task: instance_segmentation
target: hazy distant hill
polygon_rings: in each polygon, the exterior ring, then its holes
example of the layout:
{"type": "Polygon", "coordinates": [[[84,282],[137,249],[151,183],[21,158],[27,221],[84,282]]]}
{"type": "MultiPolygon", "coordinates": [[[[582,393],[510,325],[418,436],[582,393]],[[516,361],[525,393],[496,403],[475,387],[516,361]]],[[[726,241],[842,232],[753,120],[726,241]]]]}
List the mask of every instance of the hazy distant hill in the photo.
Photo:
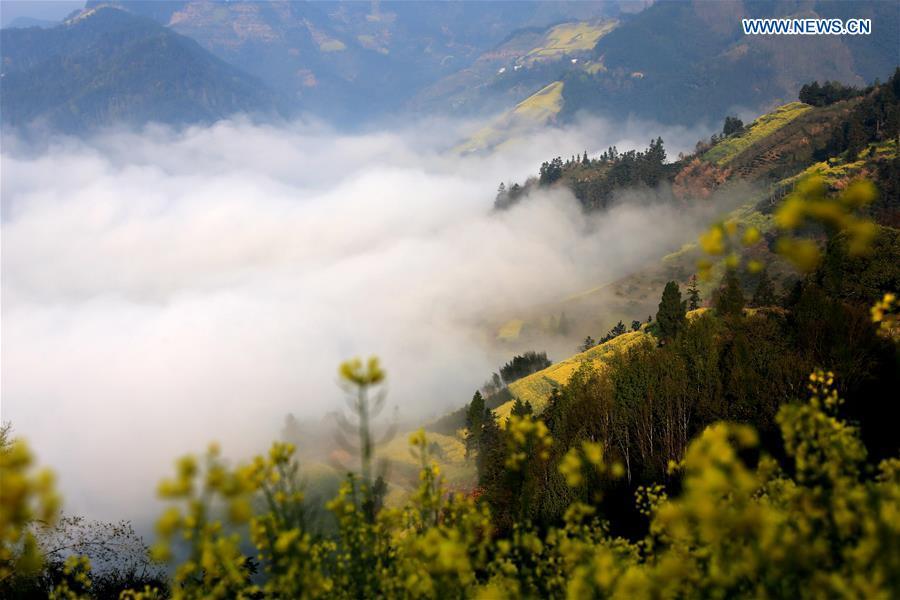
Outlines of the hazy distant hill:
{"type": "Polygon", "coordinates": [[[572,119],[580,110],[619,118],[634,115],[655,121],[690,125],[704,120],[712,124],[738,109],[754,114],[794,100],[801,85],[812,80],[834,80],[858,86],[888,77],[900,60],[900,6],[893,2],[836,3],[811,1],[742,3],[738,2],[659,2],[635,14],[624,14],[607,21],[575,21],[551,27],[521,29],[479,56],[470,66],[447,76],[420,92],[410,104],[419,111],[455,114],[482,114],[504,110],[511,111],[535,92],[555,83],[561,84],[562,94],[557,121],[572,119]],[[865,36],[744,36],[741,26],[742,17],[871,18],[873,34],[865,36]]]}
{"type": "MultiPolygon", "coordinates": [[[[256,76],[306,110],[342,123],[359,122],[385,114],[399,114],[415,94],[442,78],[467,68],[484,52],[497,45],[513,31],[526,27],[544,29],[551,24],[571,20],[592,20],[621,13],[621,3],[551,2],[256,2],[235,1],[226,3],[195,0],[144,2],[118,1],[113,4],[150,18],[198,41],[202,46],[224,60],[256,76]]],[[[639,8],[642,4],[624,3],[626,11],[639,8]]],[[[88,7],[104,3],[90,1],[88,7]]]]}
{"type": "Polygon", "coordinates": [[[485,114],[509,107],[563,77],[567,71],[589,69],[593,63],[590,59],[596,43],[619,25],[619,20],[610,18],[580,21],[568,21],[545,27],[530,27],[514,31],[499,44],[483,53],[468,67],[452,73],[419,92],[409,103],[410,108],[422,112],[441,112],[459,115],[485,114]]]}
{"type": "Polygon", "coordinates": [[[58,25],[60,22],[50,20],[28,17],[18,17],[11,21],[6,27],[11,28],[27,28],[31,27],[48,28],[58,25]]]}
{"type": "Polygon", "coordinates": [[[756,114],[793,100],[801,84],[816,79],[861,85],[889,75],[900,58],[900,9],[895,2],[841,3],[806,0],[783,2],[610,2],[274,2],[182,0],[89,0],[83,16],[51,29],[6,29],[2,35],[2,118],[5,123],[24,123],[40,117],[54,127],[75,130],[120,120],[135,122],[155,120],[173,123],[208,121],[239,111],[268,112],[277,105],[289,114],[309,113],[341,125],[368,123],[379,117],[444,114],[471,116],[501,115],[461,145],[469,149],[493,148],[533,127],[565,122],[582,111],[622,118],[632,115],[668,124],[718,123],[726,114],[741,110],[756,114]],[[744,36],[740,26],[742,16],[871,17],[874,31],[870,36],[744,36]]]}
{"type": "Polygon", "coordinates": [[[633,114],[663,122],[692,123],[705,118],[715,123],[736,106],[756,113],[793,100],[802,84],[814,80],[836,80],[846,84],[863,85],[877,78],[886,79],[900,61],[900,6],[895,2],[829,2],[825,1],[737,2],[660,2],[625,20],[621,26],[599,40],[592,56],[603,68],[566,73],[563,115],[571,115],[580,110],[600,111],[616,115],[633,114]],[[741,17],[792,17],[819,18],[872,18],[873,34],[861,36],[808,35],[746,36],[741,29],[741,17]]]}
{"type": "Polygon", "coordinates": [[[272,112],[276,106],[276,96],[260,81],[213,56],[194,41],[163,27],[151,20],[108,7],[85,11],[54,28],[3,29],[0,33],[0,50],[3,59],[0,92],[0,117],[4,124],[21,125],[36,121],[64,131],[77,131],[119,122],[137,124],[153,121],[175,124],[207,122],[239,112],[272,112]]]}

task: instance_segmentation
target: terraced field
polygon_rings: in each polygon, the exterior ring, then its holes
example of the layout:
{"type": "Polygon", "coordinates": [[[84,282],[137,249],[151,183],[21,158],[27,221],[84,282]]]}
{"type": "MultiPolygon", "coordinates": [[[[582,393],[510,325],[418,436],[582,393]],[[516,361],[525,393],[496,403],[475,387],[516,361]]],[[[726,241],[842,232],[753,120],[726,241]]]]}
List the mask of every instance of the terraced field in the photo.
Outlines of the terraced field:
{"type": "Polygon", "coordinates": [[[540,61],[557,60],[567,55],[582,52],[587,52],[593,49],[599,39],[611,31],[619,24],[617,20],[609,20],[611,21],[562,23],[548,30],[541,44],[530,50],[519,62],[526,65],[530,65],[540,61]]]}
{"type": "Polygon", "coordinates": [[[813,109],[812,106],[799,102],[792,102],[756,119],[742,134],[725,139],[717,144],[703,156],[704,160],[715,163],[719,166],[726,166],[733,159],[756,143],[771,135],[805,113],[813,109]]]}

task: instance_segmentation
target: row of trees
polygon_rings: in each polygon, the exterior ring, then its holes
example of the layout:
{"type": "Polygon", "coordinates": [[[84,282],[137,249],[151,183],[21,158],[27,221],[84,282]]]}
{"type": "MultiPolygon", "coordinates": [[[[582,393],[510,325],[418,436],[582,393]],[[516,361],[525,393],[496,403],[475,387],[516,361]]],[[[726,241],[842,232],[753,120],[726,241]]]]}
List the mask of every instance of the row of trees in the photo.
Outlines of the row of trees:
{"type": "Polygon", "coordinates": [[[813,106],[826,106],[834,103],[863,95],[872,89],[862,90],[855,87],[844,85],[837,81],[825,81],[821,86],[817,80],[803,85],[799,92],[799,99],[800,101],[813,106]]]}
{"type": "Polygon", "coordinates": [[[647,149],[643,151],[632,150],[621,152],[613,145],[595,159],[589,158],[586,151],[582,154],[565,160],[559,156],[542,163],[538,177],[527,181],[524,186],[515,183],[510,185],[500,184],[494,205],[498,209],[505,209],[516,203],[532,188],[549,186],[564,181],[587,210],[603,208],[608,205],[616,191],[633,187],[654,187],[674,174],[674,169],[665,163],[667,158],[663,141],[661,137],[651,141],[647,149]]]}

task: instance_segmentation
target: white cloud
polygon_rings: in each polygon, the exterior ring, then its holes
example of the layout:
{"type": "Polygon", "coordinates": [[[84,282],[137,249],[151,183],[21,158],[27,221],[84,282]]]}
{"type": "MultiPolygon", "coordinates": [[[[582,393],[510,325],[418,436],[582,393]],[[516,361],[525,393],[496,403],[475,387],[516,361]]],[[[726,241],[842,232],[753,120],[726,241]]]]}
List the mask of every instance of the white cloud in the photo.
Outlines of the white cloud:
{"type": "MultiPolygon", "coordinates": [[[[37,151],[11,142],[2,158],[2,415],[33,443],[42,461],[60,471],[69,510],[103,518],[134,517],[174,457],[218,438],[238,456],[260,448],[277,430],[286,411],[312,416],[341,406],[335,366],[353,355],[380,354],[389,372],[391,402],[413,417],[458,405],[509,355],[494,344],[491,327],[523,308],[548,302],[614,278],[681,240],[694,218],[665,204],[623,205],[585,220],[572,196],[562,190],[543,193],[507,212],[491,214],[492,195],[499,181],[522,180],[558,149],[562,154],[647,144],[638,124],[614,130],[599,120],[567,131],[548,131],[500,156],[458,158],[433,150],[455,134],[453,124],[421,124],[404,132],[343,135],[303,123],[280,129],[234,121],[178,132],[156,127],[135,133],[110,133],[88,141],[54,140],[37,151]]],[[[679,131],[683,148],[699,136],[679,131]]]]}

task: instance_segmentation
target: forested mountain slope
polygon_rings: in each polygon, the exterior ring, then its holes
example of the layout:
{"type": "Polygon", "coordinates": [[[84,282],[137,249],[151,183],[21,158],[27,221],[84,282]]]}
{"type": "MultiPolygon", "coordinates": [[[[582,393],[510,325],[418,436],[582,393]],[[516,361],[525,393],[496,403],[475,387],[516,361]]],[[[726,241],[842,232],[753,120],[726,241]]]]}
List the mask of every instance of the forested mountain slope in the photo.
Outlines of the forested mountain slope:
{"type": "Polygon", "coordinates": [[[110,4],[153,19],[179,33],[191,37],[216,56],[252,74],[287,97],[298,112],[311,113],[339,124],[361,124],[387,114],[396,115],[412,96],[443,77],[468,68],[479,55],[499,43],[514,30],[530,27],[544,28],[559,21],[598,18],[619,13],[621,3],[549,2],[269,2],[235,1],[225,3],[196,0],[166,0],[146,2],[91,0],[87,7],[110,4]]]}
{"type": "Polygon", "coordinates": [[[172,124],[209,122],[238,113],[273,114],[279,107],[279,98],[260,81],[213,56],[193,41],[150,20],[108,6],[85,11],[52,28],[3,29],[0,33],[0,53],[3,57],[0,111],[4,125],[22,126],[34,122],[58,130],[76,132],[119,123],[141,124],[153,121],[172,124]]]}
{"type": "MultiPolygon", "coordinates": [[[[736,112],[765,113],[796,98],[802,83],[815,79],[859,86],[888,77],[896,65],[896,48],[900,47],[900,14],[889,2],[840,3],[811,1],[774,3],[744,2],[658,2],[634,14],[619,16],[615,21],[568,23],[570,30],[593,31],[597,41],[589,52],[574,44],[566,53],[551,53],[538,63],[529,59],[551,35],[550,30],[520,32],[477,59],[473,66],[445,78],[419,94],[412,106],[461,114],[508,110],[549,84],[559,85],[562,93],[554,116],[557,123],[571,122],[581,113],[597,114],[616,119],[634,117],[661,123],[691,125],[715,123],[736,112]],[[742,33],[741,18],[870,18],[874,27],[870,36],[753,36],[742,33]]],[[[514,130],[505,138],[496,134],[493,147],[516,135],[514,130]]],[[[483,135],[469,142],[471,147],[478,147],[483,135]]]]}
{"type": "Polygon", "coordinates": [[[622,154],[612,148],[599,157],[558,158],[543,163],[539,177],[501,189],[497,209],[512,209],[535,188],[568,186],[588,211],[601,210],[622,190],[669,183],[672,203],[715,202],[718,193],[733,186],[752,184],[743,205],[723,216],[723,227],[737,231],[754,230],[755,239],[740,250],[739,261],[760,264],[764,271],[726,270],[725,260],[715,265],[705,282],[692,278],[706,254],[701,243],[688,239],[682,248],[630,276],[546,308],[517,325],[518,344],[545,339],[548,313],[588,339],[577,354],[500,387],[492,383],[481,391],[488,421],[473,419],[472,406],[434,424],[444,434],[455,431],[478,454],[479,484],[506,527],[519,510],[498,462],[504,461],[503,436],[485,424],[494,421],[501,432],[509,415],[539,415],[561,447],[550,452],[555,458],[529,475],[546,482],[528,509],[528,518],[552,523],[572,498],[554,465],[577,440],[602,440],[606,452],[626,464],[628,483],[611,494],[605,510],[619,513],[623,533],[639,520],[629,499],[636,483],[665,480],[668,461],[678,461],[687,441],[708,423],[722,419],[752,423],[765,437],[776,433],[775,415],[780,405],[799,394],[810,370],[823,364],[841,375],[843,395],[854,399],[848,413],[862,425],[863,436],[874,456],[888,456],[898,448],[875,408],[861,400],[899,385],[896,346],[881,339],[867,323],[869,307],[885,293],[900,289],[900,232],[892,227],[900,215],[898,139],[900,78],[897,73],[886,83],[859,91],[835,86],[826,100],[804,91],[806,101],[790,103],[745,125],[729,120],[724,133],[698,143],[696,153],[665,164],[661,141],[655,139],[647,151],[622,154]],[[811,228],[807,233],[824,252],[818,267],[808,275],[794,268],[778,250],[784,232],[777,227],[780,212],[801,181],[819,176],[831,195],[838,195],[862,178],[874,181],[881,193],[863,212],[876,224],[869,254],[855,257],[849,237],[811,228]],[[674,309],[688,314],[674,337],[659,298],[667,282],[684,290],[674,309]],[[603,314],[589,315],[591,307],[603,307],[603,314]],[[591,338],[610,328],[599,344],[591,338]]]}

